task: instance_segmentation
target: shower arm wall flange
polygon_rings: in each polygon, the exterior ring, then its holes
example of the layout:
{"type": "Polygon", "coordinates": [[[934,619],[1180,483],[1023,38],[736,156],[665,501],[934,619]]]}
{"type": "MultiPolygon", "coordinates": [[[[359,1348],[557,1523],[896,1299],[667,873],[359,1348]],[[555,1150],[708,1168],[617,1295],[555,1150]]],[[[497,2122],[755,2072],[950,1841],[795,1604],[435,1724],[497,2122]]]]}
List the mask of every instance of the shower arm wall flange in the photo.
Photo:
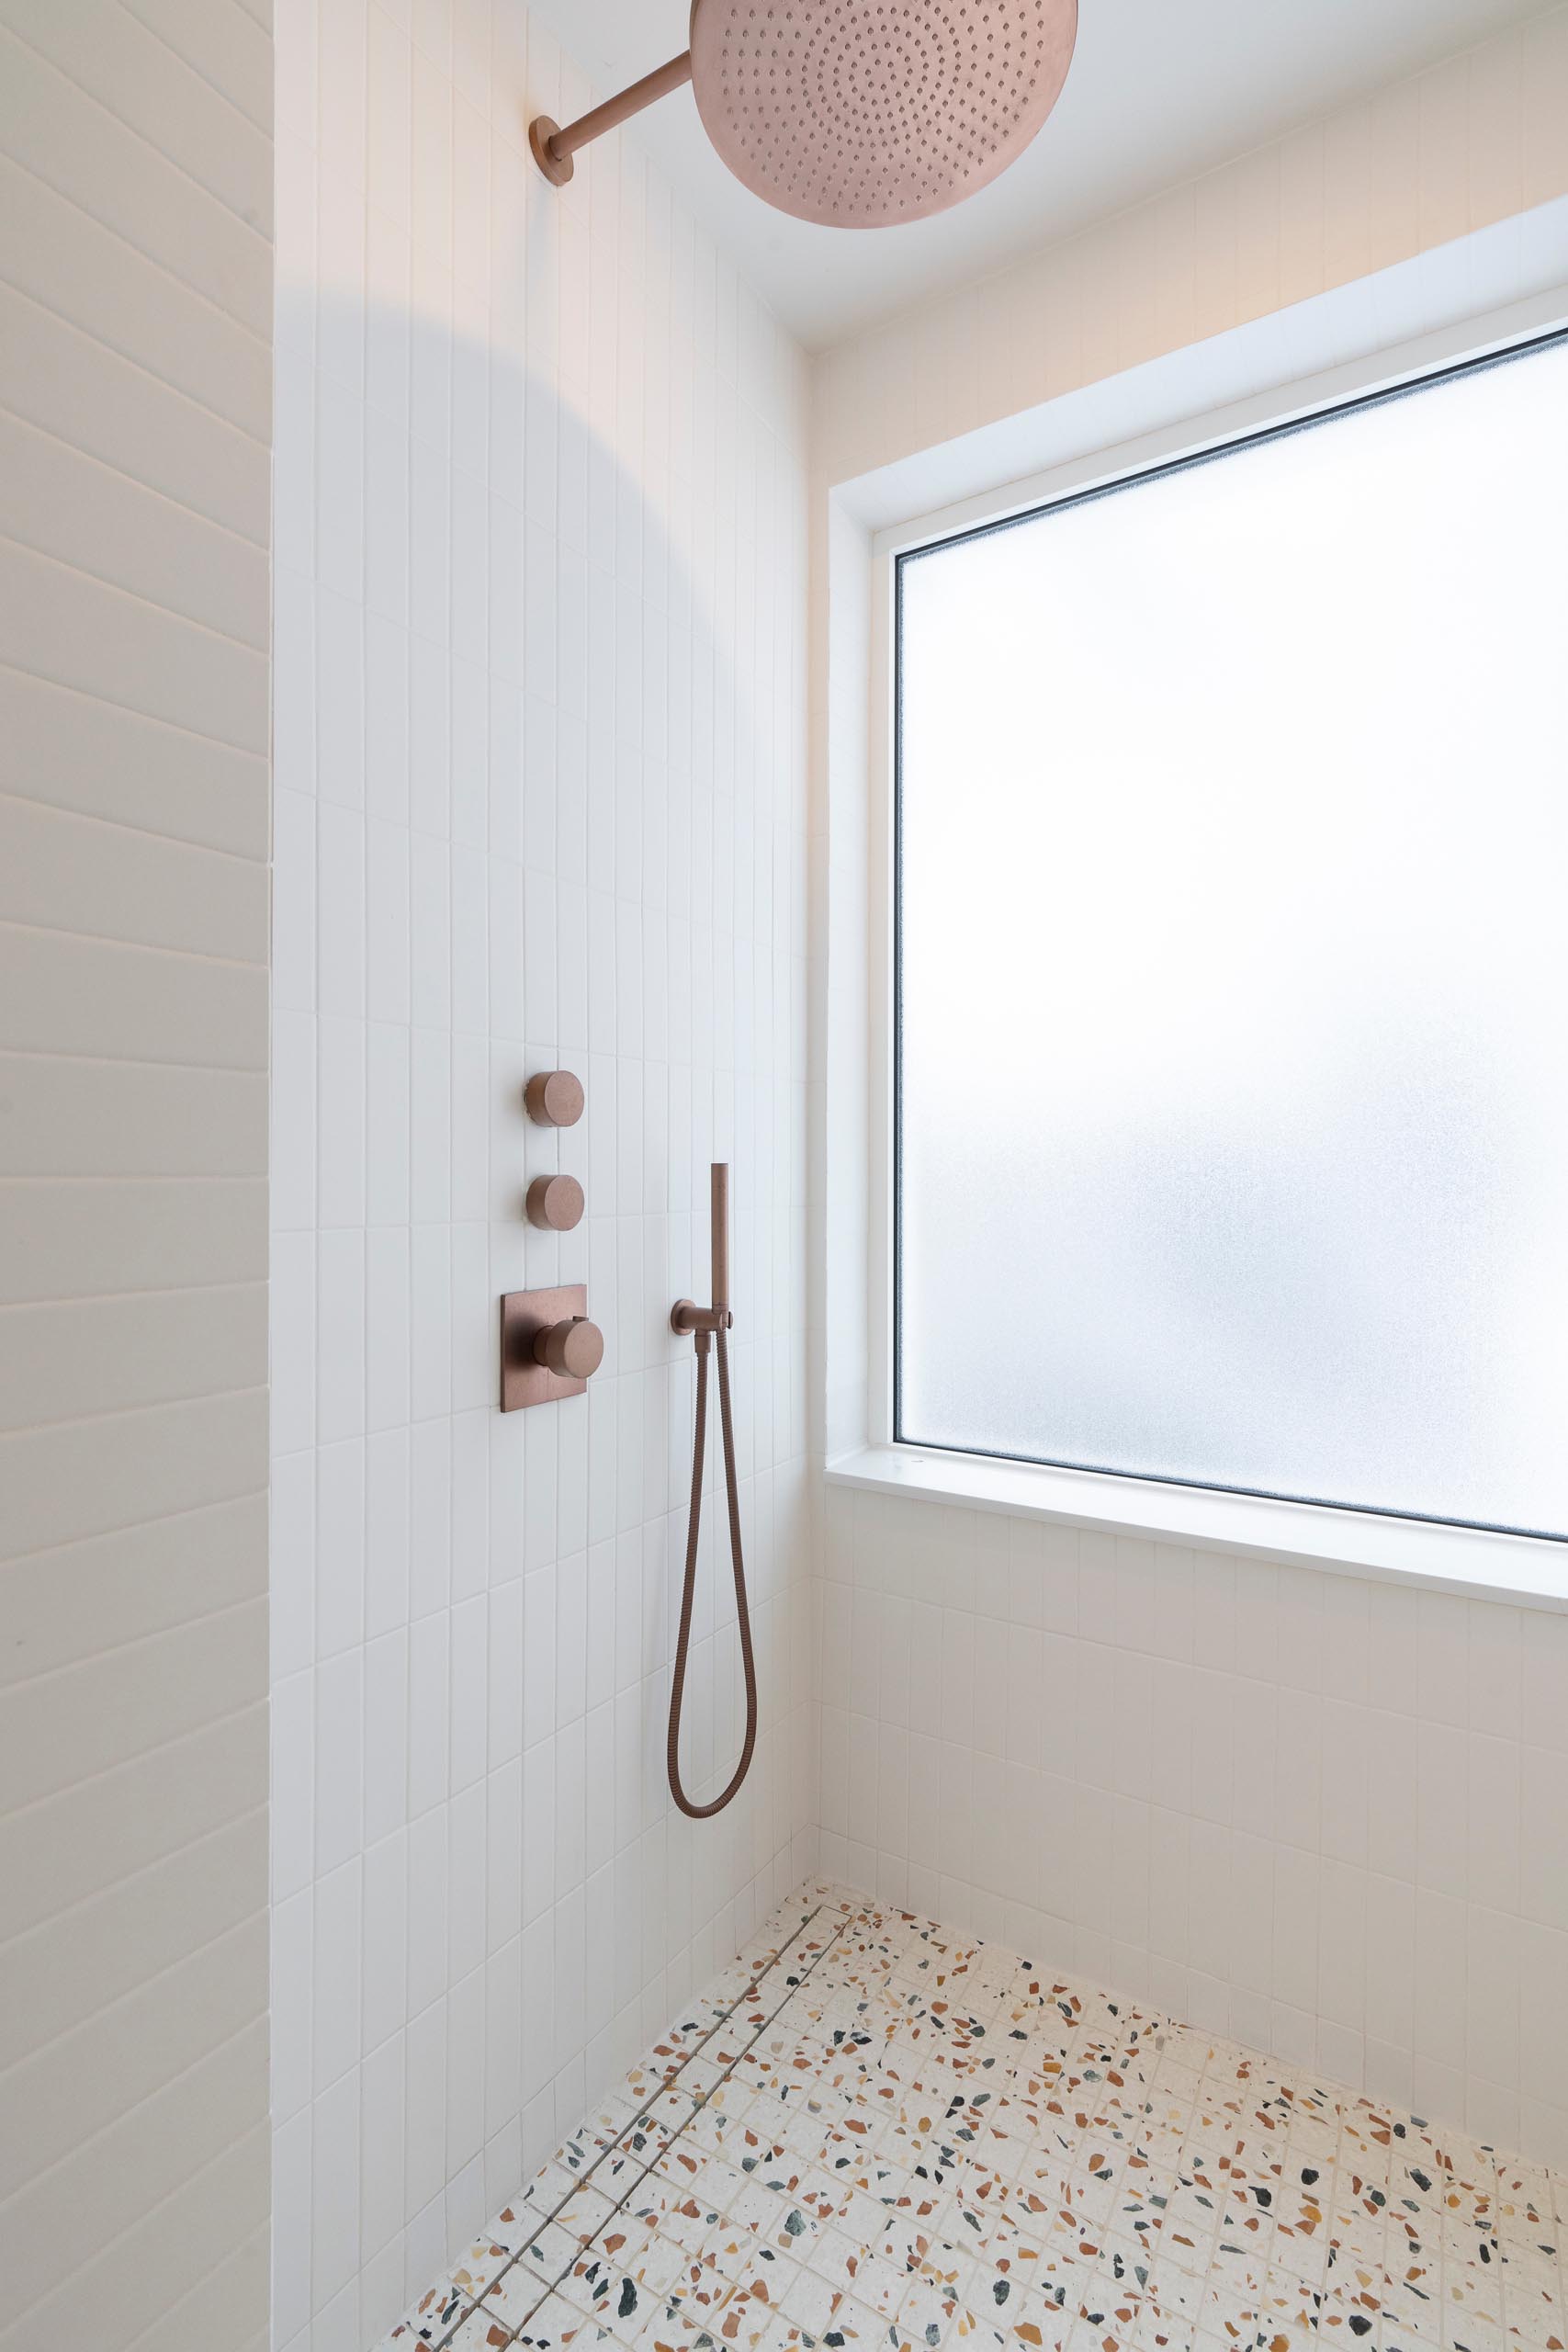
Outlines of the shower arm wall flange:
{"type": "Polygon", "coordinates": [[[534,159],[544,175],[558,187],[573,177],[573,154],[579,149],[692,80],[692,57],[689,49],[563,128],[546,116],[537,117],[529,125],[529,141],[534,159]]]}

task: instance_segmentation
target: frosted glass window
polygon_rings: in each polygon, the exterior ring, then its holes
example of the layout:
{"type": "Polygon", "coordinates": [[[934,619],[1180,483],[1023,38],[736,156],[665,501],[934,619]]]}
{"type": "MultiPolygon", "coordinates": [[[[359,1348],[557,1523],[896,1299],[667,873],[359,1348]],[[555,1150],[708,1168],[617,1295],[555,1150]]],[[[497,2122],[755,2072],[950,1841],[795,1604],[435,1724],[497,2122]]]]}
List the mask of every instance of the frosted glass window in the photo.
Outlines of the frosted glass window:
{"type": "Polygon", "coordinates": [[[1561,1536],[1568,1528],[1568,350],[1559,342],[899,560],[896,1436],[924,1444],[1561,1536]]]}

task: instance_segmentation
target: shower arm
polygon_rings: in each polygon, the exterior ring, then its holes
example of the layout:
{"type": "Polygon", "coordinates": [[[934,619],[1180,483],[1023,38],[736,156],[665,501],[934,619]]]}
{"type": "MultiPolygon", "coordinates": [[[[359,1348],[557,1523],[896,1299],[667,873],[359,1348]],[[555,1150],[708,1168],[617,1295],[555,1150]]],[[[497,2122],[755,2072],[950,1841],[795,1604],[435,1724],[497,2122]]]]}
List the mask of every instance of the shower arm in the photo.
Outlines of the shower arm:
{"type": "Polygon", "coordinates": [[[530,149],[540,170],[555,186],[562,186],[572,177],[574,152],[692,80],[692,58],[689,49],[563,128],[546,116],[536,118],[529,126],[530,149]]]}

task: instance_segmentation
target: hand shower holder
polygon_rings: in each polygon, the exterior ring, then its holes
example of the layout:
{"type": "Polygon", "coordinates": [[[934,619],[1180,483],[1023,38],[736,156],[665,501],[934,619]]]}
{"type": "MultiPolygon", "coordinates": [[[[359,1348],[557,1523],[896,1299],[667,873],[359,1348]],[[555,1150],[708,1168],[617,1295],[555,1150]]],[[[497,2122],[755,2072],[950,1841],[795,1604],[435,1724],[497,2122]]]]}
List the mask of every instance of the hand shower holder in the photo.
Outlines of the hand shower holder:
{"type": "Polygon", "coordinates": [[[705,1352],[713,1334],[733,1329],[733,1315],[727,1299],[729,1286],[728,1240],[729,1191],[728,1163],[713,1163],[711,1170],[710,1215],[711,1279],[712,1306],[702,1307],[687,1297],[677,1300],[671,1313],[671,1328],[678,1335],[694,1337],[700,1352],[705,1352]]]}
{"type": "Polygon", "coordinates": [[[684,1336],[708,1337],[720,1329],[727,1330],[733,1328],[733,1312],[728,1307],[700,1307],[692,1300],[683,1298],[676,1302],[671,1313],[671,1327],[675,1333],[684,1336]]]}

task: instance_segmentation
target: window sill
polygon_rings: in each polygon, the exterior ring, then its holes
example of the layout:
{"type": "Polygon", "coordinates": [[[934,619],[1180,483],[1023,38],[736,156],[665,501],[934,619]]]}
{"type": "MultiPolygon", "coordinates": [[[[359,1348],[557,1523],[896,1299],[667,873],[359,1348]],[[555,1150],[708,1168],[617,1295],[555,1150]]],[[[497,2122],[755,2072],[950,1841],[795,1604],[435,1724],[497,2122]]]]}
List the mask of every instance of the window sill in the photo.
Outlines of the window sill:
{"type": "Polygon", "coordinates": [[[1556,1612],[1568,1611],[1568,1543],[1483,1532],[1310,1505],[897,1445],[863,1448],[837,1457],[826,1466],[829,1484],[1233,1553],[1345,1575],[1394,1581],[1556,1612]]]}

